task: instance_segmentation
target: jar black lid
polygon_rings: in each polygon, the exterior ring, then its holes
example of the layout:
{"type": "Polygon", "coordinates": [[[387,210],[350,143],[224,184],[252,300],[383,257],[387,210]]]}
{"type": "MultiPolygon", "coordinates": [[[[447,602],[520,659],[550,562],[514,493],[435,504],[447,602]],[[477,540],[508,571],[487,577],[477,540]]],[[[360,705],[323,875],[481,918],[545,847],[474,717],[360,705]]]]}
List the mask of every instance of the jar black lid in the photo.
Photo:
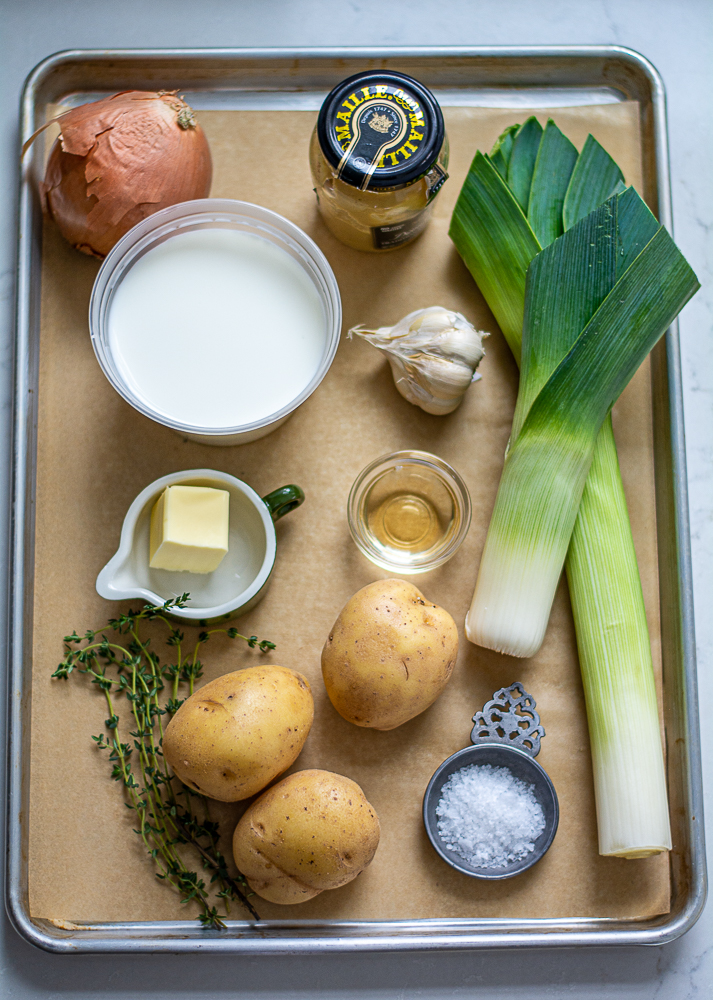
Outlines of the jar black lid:
{"type": "Polygon", "coordinates": [[[443,116],[437,101],[427,88],[409,76],[391,70],[369,70],[346,79],[332,90],[321,107],[317,127],[318,140],[325,157],[344,181],[362,189],[388,188],[410,183],[428,172],[437,160],[445,135],[443,116]]]}

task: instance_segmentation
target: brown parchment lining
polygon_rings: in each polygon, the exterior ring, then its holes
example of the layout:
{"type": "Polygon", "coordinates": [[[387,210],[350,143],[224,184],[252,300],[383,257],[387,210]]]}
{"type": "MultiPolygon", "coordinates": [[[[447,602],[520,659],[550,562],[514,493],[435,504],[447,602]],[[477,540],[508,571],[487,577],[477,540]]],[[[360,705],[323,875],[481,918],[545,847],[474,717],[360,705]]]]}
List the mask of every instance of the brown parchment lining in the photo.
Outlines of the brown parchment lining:
{"type": "MultiPolygon", "coordinates": [[[[351,481],[370,459],[399,448],[419,448],[437,453],[460,470],[473,496],[473,523],[465,543],[449,564],[414,581],[462,627],[499,479],[516,393],[517,369],[487,307],[447,236],[448,220],[474,150],[488,150],[504,127],[527,116],[527,111],[448,107],[445,112],[451,144],[451,178],[440,195],[430,228],[413,246],[380,256],[353,251],[332,238],[318,217],[307,161],[307,145],[316,114],[304,111],[201,112],[216,164],[212,195],[258,202],[286,216],[317,240],[334,269],[344,302],[344,331],[357,323],[389,325],[411,310],[437,303],[462,312],[490,335],[479,381],[458,411],[446,417],[429,416],[397,395],[384,357],[364,342],[342,340],[335,362],[321,386],[282,428],[261,441],[239,447],[213,448],[192,443],[139,415],[116,394],[98,368],[88,337],[87,304],[98,263],[68,248],[50,223],[44,232],[37,489],[29,863],[31,916],[64,921],[176,920],[196,913],[155,877],[105,758],[91,742],[107,714],[102,695],[82,678],[50,682],[66,632],[100,626],[119,609],[95,594],[95,576],[115,551],[125,511],[137,493],[156,477],[185,468],[219,468],[244,479],[262,494],[291,481],[305,488],[307,502],[278,525],[278,560],[271,588],[261,605],[241,621],[245,628],[278,643],[269,659],[221,638],[207,646],[205,680],[255,662],[274,662],[301,670],[312,683],[316,710],[314,727],[295,769],[318,767],[343,773],[359,782],[380,816],[383,836],[373,865],[349,885],[292,908],[256,901],[265,918],[394,919],[452,917],[567,917],[642,918],[669,910],[669,873],[667,856],[632,862],[599,857],[587,727],[567,588],[560,584],[543,648],[531,661],[508,658],[462,641],[452,682],[434,707],[391,733],[360,729],[339,718],[325,695],[320,669],[321,647],[340,608],[359,587],[387,575],[361,557],[349,536],[344,509],[351,481]],[[548,855],[527,873],[499,884],[476,881],[450,870],[429,846],[420,816],[423,791],[441,760],[468,743],[471,715],[500,687],[517,680],[535,695],[547,733],[539,758],[558,790],[562,818],[548,855]]],[[[645,364],[615,408],[615,429],[641,572],[658,676],[660,660],[650,378],[645,364]]],[[[620,163],[628,181],[642,190],[638,104],[557,109],[550,113],[579,149],[591,131],[620,163]]],[[[245,804],[215,807],[228,837],[245,804]]],[[[188,274],[175,295],[191,294],[188,274]]]]}

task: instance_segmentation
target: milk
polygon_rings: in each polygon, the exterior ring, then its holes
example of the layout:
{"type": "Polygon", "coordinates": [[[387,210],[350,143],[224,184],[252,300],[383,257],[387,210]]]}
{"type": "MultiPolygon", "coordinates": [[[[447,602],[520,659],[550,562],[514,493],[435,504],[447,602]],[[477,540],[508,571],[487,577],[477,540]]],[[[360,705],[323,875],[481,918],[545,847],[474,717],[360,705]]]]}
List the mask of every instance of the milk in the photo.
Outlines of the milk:
{"type": "Polygon", "coordinates": [[[214,228],[178,233],[145,254],[131,266],[114,294],[108,317],[109,347],[119,371],[131,391],[154,411],[172,420],[202,428],[232,428],[266,418],[292,402],[305,389],[317,371],[325,351],[327,332],[325,312],[318,291],[302,266],[285,251],[257,235],[237,230],[214,228]]]}

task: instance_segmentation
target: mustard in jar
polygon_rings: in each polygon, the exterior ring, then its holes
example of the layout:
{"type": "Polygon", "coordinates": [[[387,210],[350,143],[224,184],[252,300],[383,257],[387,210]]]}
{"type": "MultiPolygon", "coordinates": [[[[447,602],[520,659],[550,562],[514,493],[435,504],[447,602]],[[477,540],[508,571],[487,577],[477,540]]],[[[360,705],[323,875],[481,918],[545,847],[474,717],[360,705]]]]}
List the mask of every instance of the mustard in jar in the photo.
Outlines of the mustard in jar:
{"type": "Polygon", "coordinates": [[[311,141],[310,162],[319,208],[326,225],[339,240],[356,249],[375,252],[391,250],[411,243],[423,230],[429,220],[436,195],[447,178],[448,146],[441,109],[429,90],[411,77],[394,71],[370,70],[348,78],[333,89],[323,103],[311,141]]]}

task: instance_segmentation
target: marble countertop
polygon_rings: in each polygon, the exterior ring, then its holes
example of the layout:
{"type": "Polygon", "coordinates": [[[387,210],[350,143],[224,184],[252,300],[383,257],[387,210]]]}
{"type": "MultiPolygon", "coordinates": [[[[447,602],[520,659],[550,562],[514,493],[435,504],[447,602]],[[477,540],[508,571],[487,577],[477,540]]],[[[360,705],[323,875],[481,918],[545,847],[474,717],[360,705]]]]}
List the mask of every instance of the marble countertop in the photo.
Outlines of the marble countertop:
{"type": "MultiPolygon", "coordinates": [[[[710,180],[713,123],[713,4],[708,0],[451,0],[245,0],[155,0],[151,5],[139,0],[54,0],[0,0],[0,92],[8,121],[0,133],[0,177],[6,197],[0,208],[0,487],[3,525],[8,512],[9,424],[16,199],[17,105],[25,75],[46,55],[62,49],[111,47],[486,44],[622,44],[643,53],[659,69],[667,88],[675,238],[704,286],[680,316],[700,696],[703,720],[703,769],[708,815],[713,817],[713,733],[705,724],[707,706],[713,702],[713,466],[713,298],[712,269],[713,189],[710,180]]],[[[510,953],[390,954],[272,959],[187,956],[52,956],[27,945],[3,919],[0,937],[0,996],[21,1000],[64,997],[121,1000],[169,1000],[223,997],[388,1000],[527,997],[531,1000],[559,997],[593,1000],[613,998],[685,1000],[713,995],[713,903],[681,940],[660,948],[533,950],[510,953]]],[[[6,560],[6,530],[0,527],[0,559],[6,560]]],[[[6,641],[6,618],[0,619],[0,641],[6,641]]]]}

